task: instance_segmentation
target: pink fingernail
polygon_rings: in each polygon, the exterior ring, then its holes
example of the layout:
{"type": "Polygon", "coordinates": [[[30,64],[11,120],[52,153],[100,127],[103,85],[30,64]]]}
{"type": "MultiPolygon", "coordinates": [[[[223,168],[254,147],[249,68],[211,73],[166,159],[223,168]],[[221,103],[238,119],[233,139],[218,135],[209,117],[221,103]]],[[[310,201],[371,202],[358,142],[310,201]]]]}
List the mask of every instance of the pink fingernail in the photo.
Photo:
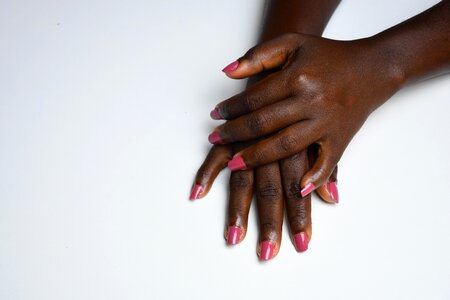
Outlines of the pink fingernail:
{"type": "Polygon", "coordinates": [[[304,197],[311,193],[315,188],[314,184],[312,183],[308,183],[301,191],[301,193],[300,191],[302,197],[304,197]]]}
{"type": "Polygon", "coordinates": [[[228,162],[228,167],[231,171],[235,171],[244,169],[247,167],[244,160],[241,156],[237,156],[228,162]]]}
{"type": "Polygon", "coordinates": [[[235,61],[231,63],[222,70],[222,71],[226,73],[234,71],[238,68],[239,62],[240,61],[235,61]]]}
{"type": "Polygon", "coordinates": [[[219,120],[223,119],[221,115],[220,114],[218,107],[215,107],[210,113],[210,117],[215,120],[219,120]]]}
{"type": "Polygon", "coordinates": [[[336,182],[329,182],[327,185],[327,189],[330,194],[332,199],[337,203],[339,202],[339,197],[338,190],[336,182]]]}
{"type": "Polygon", "coordinates": [[[216,131],[215,131],[211,133],[208,137],[209,142],[212,144],[222,144],[222,140],[218,132],[216,131]]]}
{"type": "Polygon", "coordinates": [[[228,245],[234,245],[238,243],[240,239],[241,234],[241,230],[239,227],[235,226],[230,226],[228,229],[228,234],[227,241],[228,245]]]}
{"type": "Polygon", "coordinates": [[[307,250],[308,248],[309,239],[306,233],[302,232],[295,234],[293,237],[294,242],[297,252],[303,252],[307,250]]]}
{"type": "Polygon", "coordinates": [[[274,245],[271,242],[265,241],[261,243],[261,248],[260,259],[265,261],[270,260],[273,256],[274,249],[274,245]]]}
{"type": "Polygon", "coordinates": [[[194,200],[199,198],[200,193],[204,192],[203,191],[203,187],[202,189],[201,185],[197,184],[193,186],[190,197],[190,200],[194,200]]]}

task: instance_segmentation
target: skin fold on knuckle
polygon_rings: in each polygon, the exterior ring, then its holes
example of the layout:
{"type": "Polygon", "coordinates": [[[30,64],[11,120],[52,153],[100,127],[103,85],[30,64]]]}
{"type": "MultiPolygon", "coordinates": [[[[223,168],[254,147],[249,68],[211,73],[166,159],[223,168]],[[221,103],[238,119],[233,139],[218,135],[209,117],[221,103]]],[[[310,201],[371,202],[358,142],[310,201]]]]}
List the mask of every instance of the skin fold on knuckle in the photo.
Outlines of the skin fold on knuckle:
{"type": "Polygon", "coordinates": [[[230,192],[239,192],[243,190],[244,189],[248,189],[252,188],[253,184],[252,175],[246,171],[236,171],[231,174],[229,184],[230,188],[230,192]]]}
{"type": "Polygon", "coordinates": [[[263,114],[258,114],[254,113],[249,115],[246,121],[246,125],[252,137],[257,137],[261,135],[266,131],[268,122],[269,122],[268,118],[263,114]]]}
{"type": "Polygon", "coordinates": [[[282,154],[289,154],[293,152],[298,149],[298,139],[291,134],[287,133],[286,134],[280,137],[279,139],[279,143],[278,147],[282,154]]]}
{"type": "Polygon", "coordinates": [[[259,97],[255,95],[255,93],[248,89],[241,93],[241,99],[240,104],[243,109],[244,112],[248,112],[255,111],[258,107],[258,103],[260,102],[260,98],[259,97]]]}
{"type": "Polygon", "coordinates": [[[285,188],[286,198],[289,200],[297,200],[302,199],[300,192],[301,190],[300,183],[299,185],[300,179],[296,181],[292,180],[286,189],[285,188]]]}
{"type": "Polygon", "coordinates": [[[269,182],[268,182],[257,188],[257,195],[259,199],[265,202],[269,202],[269,203],[278,199],[281,197],[281,188],[279,185],[269,182]]]}

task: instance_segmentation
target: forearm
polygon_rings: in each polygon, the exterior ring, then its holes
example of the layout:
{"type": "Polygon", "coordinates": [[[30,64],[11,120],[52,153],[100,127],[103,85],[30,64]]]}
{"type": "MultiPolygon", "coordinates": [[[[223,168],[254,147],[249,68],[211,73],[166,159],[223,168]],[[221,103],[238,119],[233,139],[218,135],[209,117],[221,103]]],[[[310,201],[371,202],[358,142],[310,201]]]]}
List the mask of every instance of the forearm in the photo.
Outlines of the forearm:
{"type": "Polygon", "coordinates": [[[265,13],[262,31],[260,37],[260,42],[266,41],[282,34],[290,32],[297,33],[303,33],[320,36],[325,28],[334,11],[340,2],[340,0],[269,0],[266,5],[265,13]]]}
{"type": "Polygon", "coordinates": [[[381,49],[391,65],[392,70],[400,87],[413,82],[442,74],[450,71],[450,0],[444,0],[426,11],[375,36],[375,41],[381,45],[381,49]]]}

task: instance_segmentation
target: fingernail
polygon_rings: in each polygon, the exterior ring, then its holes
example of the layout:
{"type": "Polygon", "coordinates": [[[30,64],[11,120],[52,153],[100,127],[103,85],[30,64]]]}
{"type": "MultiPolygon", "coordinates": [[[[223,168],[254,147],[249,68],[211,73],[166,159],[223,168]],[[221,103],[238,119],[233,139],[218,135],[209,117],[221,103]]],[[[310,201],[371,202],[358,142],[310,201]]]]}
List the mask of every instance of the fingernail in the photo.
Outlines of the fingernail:
{"type": "Polygon", "coordinates": [[[222,144],[222,140],[218,132],[216,131],[215,131],[211,133],[208,137],[209,142],[212,144],[222,144]]]}
{"type": "Polygon", "coordinates": [[[240,239],[241,234],[241,230],[239,227],[235,226],[231,226],[228,229],[227,245],[234,245],[238,243],[240,239]]]}
{"type": "Polygon", "coordinates": [[[246,168],[247,167],[245,163],[245,162],[241,156],[237,156],[228,162],[228,168],[232,171],[241,170],[246,168]]]}
{"type": "Polygon", "coordinates": [[[327,185],[327,189],[329,193],[330,194],[332,199],[337,203],[339,202],[339,197],[338,190],[336,182],[329,182],[327,185]]]}
{"type": "Polygon", "coordinates": [[[238,68],[239,62],[240,61],[235,61],[231,63],[222,70],[222,71],[226,73],[234,71],[238,68]]]}
{"type": "Polygon", "coordinates": [[[204,192],[203,191],[203,187],[202,189],[201,185],[197,184],[193,186],[190,197],[190,200],[194,200],[199,198],[200,193],[204,192]]]}
{"type": "Polygon", "coordinates": [[[265,241],[261,243],[261,248],[260,259],[263,260],[270,260],[273,256],[274,246],[271,242],[265,241]]]}
{"type": "Polygon", "coordinates": [[[294,242],[297,252],[303,252],[307,250],[308,248],[309,239],[306,233],[302,232],[295,234],[293,237],[294,242]]]}
{"type": "Polygon", "coordinates": [[[220,114],[218,107],[215,107],[210,113],[210,117],[215,120],[219,120],[223,119],[221,115],[220,114]]]}
{"type": "Polygon", "coordinates": [[[301,193],[300,191],[302,197],[304,197],[311,193],[315,188],[314,184],[312,183],[308,183],[301,191],[301,193]]]}

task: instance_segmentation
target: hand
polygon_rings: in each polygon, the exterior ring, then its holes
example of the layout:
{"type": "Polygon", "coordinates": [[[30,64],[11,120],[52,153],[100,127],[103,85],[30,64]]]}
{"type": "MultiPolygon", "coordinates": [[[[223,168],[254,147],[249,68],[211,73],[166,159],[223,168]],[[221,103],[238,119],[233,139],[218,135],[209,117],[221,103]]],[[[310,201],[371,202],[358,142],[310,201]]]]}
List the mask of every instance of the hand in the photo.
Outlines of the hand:
{"type": "MultiPolygon", "coordinates": [[[[299,181],[308,168],[309,161],[314,161],[317,154],[316,150],[312,146],[308,152],[304,151],[281,161],[262,166],[252,170],[244,170],[231,173],[230,182],[230,193],[227,222],[224,234],[228,244],[233,245],[243,240],[247,231],[248,217],[253,191],[255,189],[260,227],[260,235],[257,250],[258,255],[261,260],[268,260],[276,256],[280,248],[281,243],[283,216],[283,207],[285,203],[293,244],[298,252],[306,251],[312,235],[311,216],[311,194],[301,197],[299,181]]],[[[211,187],[217,175],[232,157],[232,153],[243,148],[244,144],[235,144],[231,145],[219,145],[213,146],[197,174],[191,195],[191,199],[196,199],[204,197],[211,187]]],[[[316,190],[322,199],[330,203],[337,203],[338,197],[336,182],[337,169],[335,169],[327,184],[316,190]]]]}
{"type": "Polygon", "coordinates": [[[230,120],[216,128],[209,138],[210,142],[220,144],[251,140],[274,133],[274,135],[238,152],[228,165],[232,170],[248,169],[267,164],[293,155],[313,144],[319,145],[319,157],[310,170],[302,177],[301,184],[304,191],[310,191],[326,183],[346,147],[372,111],[384,102],[399,89],[402,81],[402,74],[390,62],[388,49],[384,49],[376,39],[366,39],[351,41],[337,41],[301,34],[292,34],[285,35],[255,47],[237,61],[224,70],[230,78],[243,78],[276,68],[282,68],[249,88],[243,92],[218,104],[212,113],[212,117],[230,120]]]}

